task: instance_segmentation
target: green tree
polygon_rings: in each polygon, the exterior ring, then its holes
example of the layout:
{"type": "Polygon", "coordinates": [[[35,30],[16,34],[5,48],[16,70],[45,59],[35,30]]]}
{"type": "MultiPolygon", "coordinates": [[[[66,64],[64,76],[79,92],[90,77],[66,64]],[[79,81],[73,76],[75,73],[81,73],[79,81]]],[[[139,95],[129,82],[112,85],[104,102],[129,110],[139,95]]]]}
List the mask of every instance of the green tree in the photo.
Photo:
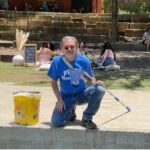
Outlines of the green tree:
{"type": "MultiPolygon", "coordinates": [[[[131,13],[135,13],[142,14],[149,13],[150,11],[149,12],[150,8],[150,0],[118,0],[118,9],[121,10],[131,13]]],[[[111,8],[112,2],[111,0],[103,0],[103,5],[104,13],[111,13],[112,11],[112,6],[111,8]]]]}
{"type": "Polygon", "coordinates": [[[119,9],[122,10],[132,13],[136,13],[140,14],[139,13],[141,14],[148,13],[148,12],[150,9],[150,1],[148,0],[119,0],[119,9]]]}

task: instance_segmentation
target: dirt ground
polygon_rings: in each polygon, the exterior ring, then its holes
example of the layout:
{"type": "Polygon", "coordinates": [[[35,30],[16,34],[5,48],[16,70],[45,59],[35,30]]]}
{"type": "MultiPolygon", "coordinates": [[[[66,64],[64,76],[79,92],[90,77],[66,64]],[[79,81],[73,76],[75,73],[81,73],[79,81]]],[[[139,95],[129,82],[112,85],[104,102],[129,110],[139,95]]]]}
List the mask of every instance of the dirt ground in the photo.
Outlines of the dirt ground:
{"type": "Polygon", "coordinates": [[[118,52],[116,53],[117,57],[117,63],[125,69],[145,69],[150,70],[150,52],[134,51],[121,51],[123,52],[118,52]]]}
{"type": "MultiPolygon", "coordinates": [[[[137,69],[135,68],[140,69],[138,68],[145,69],[150,69],[150,52],[136,51],[118,51],[120,52],[115,52],[116,54],[117,61],[116,59],[117,64],[121,66],[122,68],[127,69],[137,69]]],[[[17,50],[16,52],[15,48],[10,47],[12,48],[10,48],[0,47],[0,55],[13,55],[17,54],[17,50]]],[[[97,52],[93,52],[95,58],[98,57],[98,53],[100,52],[95,51],[97,52]]],[[[24,54],[23,50],[22,52],[21,50],[21,54],[24,54]]]]}

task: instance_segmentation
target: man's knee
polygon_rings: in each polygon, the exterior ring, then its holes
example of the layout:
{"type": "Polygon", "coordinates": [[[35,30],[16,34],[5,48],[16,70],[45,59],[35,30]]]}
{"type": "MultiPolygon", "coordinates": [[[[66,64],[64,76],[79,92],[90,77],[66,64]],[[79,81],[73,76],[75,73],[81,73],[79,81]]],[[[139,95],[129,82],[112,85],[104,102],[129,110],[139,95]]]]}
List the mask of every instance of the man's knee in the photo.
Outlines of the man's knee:
{"type": "Polygon", "coordinates": [[[51,126],[56,127],[61,127],[65,125],[67,121],[65,120],[63,115],[59,114],[60,113],[53,112],[51,120],[51,126]]]}
{"type": "Polygon", "coordinates": [[[103,96],[105,94],[105,90],[104,87],[100,86],[98,86],[96,87],[96,91],[99,95],[103,96]]]}

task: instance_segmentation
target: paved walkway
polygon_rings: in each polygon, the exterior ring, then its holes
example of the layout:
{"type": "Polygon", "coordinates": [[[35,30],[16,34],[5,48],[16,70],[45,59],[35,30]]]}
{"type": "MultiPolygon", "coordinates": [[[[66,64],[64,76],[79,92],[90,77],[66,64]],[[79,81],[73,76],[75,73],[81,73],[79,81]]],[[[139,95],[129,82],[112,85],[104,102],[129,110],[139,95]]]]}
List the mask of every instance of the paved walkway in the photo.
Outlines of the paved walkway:
{"type": "MultiPolygon", "coordinates": [[[[135,132],[133,131],[142,132],[150,132],[150,110],[149,112],[150,105],[150,101],[149,103],[150,97],[150,92],[148,91],[140,91],[120,90],[111,90],[120,100],[126,104],[131,108],[131,112],[127,112],[125,108],[119,103],[115,101],[113,97],[106,93],[103,99],[101,106],[101,108],[97,114],[94,118],[94,121],[97,123],[100,130],[124,131],[128,131],[135,132]]],[[[42,96],[41,98],[40,113],[40,120],[38,124],[30,127],[37,128],[50,128],[49,123],[52,111],[54,107],[56,100],[51,88],[45,87],[22,86],[18,86],[13,84],[14,83],[0,83],[0,126],[4,126],[2,127],[9,126],[7,127],[15,126],[19,126],[14,124],[14,114],[13,109],[14,111],[13,100],[13,92],[24,91],[40,91],[42,96]]],[[[65,128],[78,129],[84,129],[84,128],[80,126],[80,121],[79,121],[82,117],[82,113],[86,105],[82,105],[84,106],[77,107],[77,121],[65,127],[65,128]]]]}

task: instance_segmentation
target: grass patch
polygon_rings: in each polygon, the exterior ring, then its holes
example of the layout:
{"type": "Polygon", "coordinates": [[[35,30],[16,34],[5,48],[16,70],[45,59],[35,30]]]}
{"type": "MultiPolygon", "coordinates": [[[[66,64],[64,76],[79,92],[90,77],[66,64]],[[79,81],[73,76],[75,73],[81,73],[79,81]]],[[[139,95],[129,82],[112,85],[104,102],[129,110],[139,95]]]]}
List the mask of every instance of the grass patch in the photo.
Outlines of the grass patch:
{"type": "MultiPolygon", "coordinates": [[[[141,70],[138,69],[136,70],[131,69],[127,70],[122,70],[122,69],[118,71],[97,71],[99,70],[94,71],[96,78],[101,80],[104,81],[105,85],[106,88],[111,89],[122,89],[141,90],[150,90],[150,81],[149,72],[145,72],[141,70]]],[[[50,80],[48,76],[47,75],[47,71],[40,71],[38,70],[34,67],[21,67],[13,66],[12,63],[4,63],[0,62],[0,82],[12,82],[18,85],[23,85],[42,86],[50,86],[50,80]]]]}
{"type": "Polygon", "coordinates": [[[150,90],[150,78],[147,72],[138,70],[132,70],[133,69],[126,71],[127,70],[113,71],[105,71],[101,72],[99,71],[95,71],[95,75],[97,79],[103,80],[105,83],[105,87],[111,89],[122,89],[139,90],[150,90]]]}
{"type": "Polygon", "coordinates": [[[19,85],[27,85],[44,86],[49,86],[50,84],[50,80],[48,76],[47,78],[47,71],[40,71],[38,70],[34,67],[27,67],[13,66],[13,64],[11,63],[4,63],[0,62],[0,82],[12,82],[19,85]]]}

